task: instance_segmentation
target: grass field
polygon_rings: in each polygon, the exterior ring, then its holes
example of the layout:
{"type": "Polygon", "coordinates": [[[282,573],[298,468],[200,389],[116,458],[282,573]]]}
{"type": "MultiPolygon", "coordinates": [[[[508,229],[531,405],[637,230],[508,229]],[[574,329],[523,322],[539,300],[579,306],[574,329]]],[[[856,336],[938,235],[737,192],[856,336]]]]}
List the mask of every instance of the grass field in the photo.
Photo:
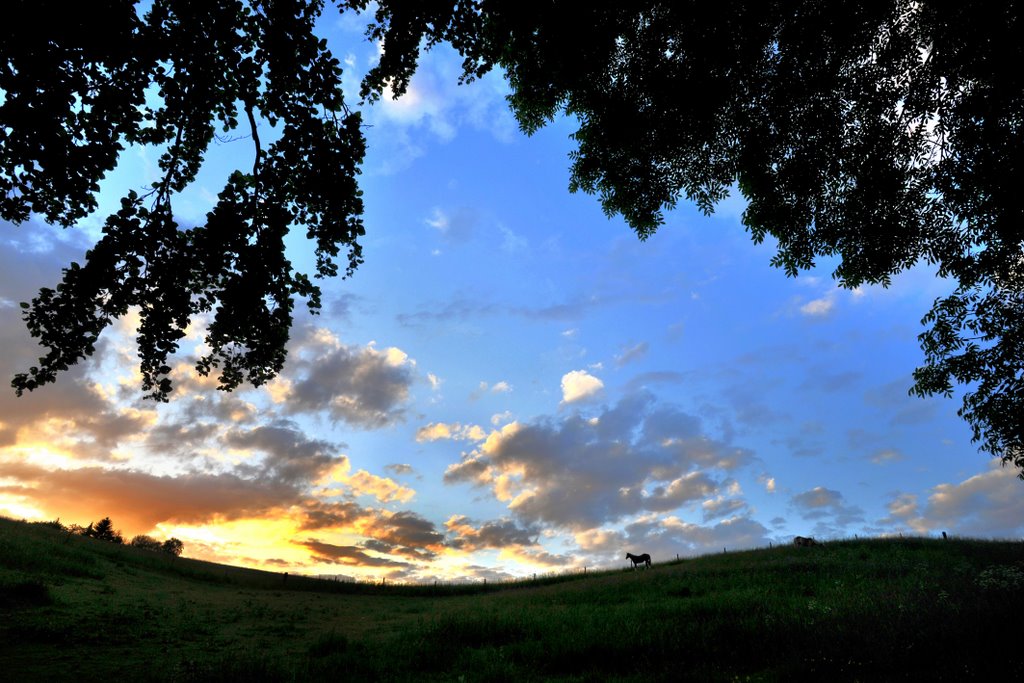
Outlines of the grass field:
{"type": "Polygon", "coordinates": [[[725,681],[1024,680],[1024,649],[1019,646],[1024,600],[1024,543],[913,538],[839,541],[812,548],[786,547],[724,554],[662,564],[646,571],[617,570],[496,586],[381,586],[339,583],[217,565],[75,536],[48,526],[0,519],[0,681],[323,681],[356,680],[518,681],[693,680],[725,681]]]}

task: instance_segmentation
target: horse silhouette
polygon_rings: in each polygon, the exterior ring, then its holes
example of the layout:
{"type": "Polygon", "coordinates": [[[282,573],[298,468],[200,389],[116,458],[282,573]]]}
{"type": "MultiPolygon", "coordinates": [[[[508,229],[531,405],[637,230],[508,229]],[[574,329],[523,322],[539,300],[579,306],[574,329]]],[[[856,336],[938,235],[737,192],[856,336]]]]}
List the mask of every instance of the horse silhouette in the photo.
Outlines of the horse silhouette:
{"type": "Polygon", "coordinates": [[[651,559],[649,554],[634,555],[627,552],[626,554],[626,558],[632,561],[634,570],[641,563],[645,564],[645,568],[651,568],[651,559]]]}

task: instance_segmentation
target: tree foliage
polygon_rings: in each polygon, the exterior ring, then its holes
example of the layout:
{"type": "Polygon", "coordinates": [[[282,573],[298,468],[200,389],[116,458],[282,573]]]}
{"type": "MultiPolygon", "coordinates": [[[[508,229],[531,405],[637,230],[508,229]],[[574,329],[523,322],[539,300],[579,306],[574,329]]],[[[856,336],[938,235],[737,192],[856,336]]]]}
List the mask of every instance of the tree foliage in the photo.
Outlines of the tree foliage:
{"type": "Polygon", "coordinates": [[[130,546],[146,550],[154,551],[158,551],[162,549],[162,543],[148,535],[134,535],[129,544],[130,546]]]}
{"type": "Polygon", "coordinates": [[[82,535],[87,537],[119,544],[123,544],[124,540],[119,530],[114,529],[112,521],[110,517],[105,517],[95,524],[91,523],[81,531],[82,535]]]}
{"type": "Polygon", "coordinates": [[[184,545],[182,541],[174,537],[171,537],[163,542],[160,549],[169,554],[175,556],[180,556],[183,551],[184,545]]]}
{"type": "MultiPolygon", "coordinates": [[[[1024,470],[1024,209],[1017,199],[1024,124],[1024,83],[1021,8],[1009,0],[963,2],[778,0],[760,2],[500,0],[377,1],[367,35],[384,43],[381,60],[363,81],[362,96],[372,102],[388,87],[398,96],[406,90],[423,49],[444,41],[463,54],[466,81],[499,67],[511,83],[510,105],[524,131],[532,133],[563,112],[578,119],[569,189],[597,194],[608,215],[621,215],[643,239],[659,228],[666,212],[684,197],[708,212],[735,187],[749,202],[743,219],[754,241],[776,240],[775,264],[793,276],[826,256],[838,259],[834,276],[843,287],[890,283],[892,276],[924,260],[957,286],[924,317],[924,365],[915,372],[916,394],[951,393],[956,382],[968,386],[962,410],[982,448],[1024,470]]],[[[34,389],[91,352],[100,330],[133,305],[142,309],[138,341],[145,389],[159,399],[171,392],[167,359],[196,313],[214,313],[207,339],[211,352],[196,364],[202,374],[218,369],[222,388],[266,381],[281,369],[295,295],[317,308],[319,290],[283,258],[283,237],[291,227],[305,228],[318,253],[317,276],[334,275],[339,249],[347,249],[347,275],[360,263],[360,195],[355,179],[364,149],[358,118],[342,101],[338,63],[312,30],[323,3],[306,0],[214,0],[204,3],[158,0],[140,17],[130,0],[110,0],[68,10],[73,22],[46,22],[47,3],[22,3],[0,30],[0,217],[17,221],[33,212],[66,226],[93,211],[98,183],[126,145],[157,145],[163,176],[147,194],[126,196],[84,265],[72,264],[55,290],[44,289],[26,310],[29,329],[49,350],[37,366],[13,380],[17,391],[34,389]],[[254,166],[233,173],[204,225],[185,229],[175,221],[170,200],[193,179],[210,141],[247,123],[254,145],[254,166]],[[280,139],[263,149],[256,119],[282,126],[280,139]]],[[[341,11],[367,11],[368,0],[339,1],[341,11]]]]}
{"type": "Polygon", "coordinates": [[[135,305],[141,314],[137,340],[144,391],[165,401],[171,390],[169,359],[196,314],[213,313],[206,337],[210,352],[196,363],[201,374],[219,370],[220,387],[230,390],[246,380],[258,385],[273,377],[283,365],[295,296],[304,297],[313,311],[320,307],[319,289],[284,257],[284,240],[290,229],[302,229],[315,244],[317,277],[337,275],[339,251],[345,248],[344,271],[347,275],[361,262],[361,196],[355,179],[365,150],[359,115],[348,110],[342,97],[340,65],[312,30],[323,3],[156,0],[142,17],[131,0],[70,4],[15,2],[0,29],[0,217],[19,223],[34,213],[67,227],[94,211],[99,184],[128,144],[158,148],[161,177],[145,194],[130,192],[104,224],[103,235],[82,264],[71,263],[56,289],[43,289],[26,309],[27,328],[48,350],[36,366],[13,378],[17,393],[34,389],[93,352],[100,331],[135,305]],[[211,142],[243,125],[252,137],[253,166],[232,172],[204,224],[185,228],[174,217],[173,198],[194,180],[211,142]],[[262,143],[257,118],[280,130],[273,144],[262,143]]]}

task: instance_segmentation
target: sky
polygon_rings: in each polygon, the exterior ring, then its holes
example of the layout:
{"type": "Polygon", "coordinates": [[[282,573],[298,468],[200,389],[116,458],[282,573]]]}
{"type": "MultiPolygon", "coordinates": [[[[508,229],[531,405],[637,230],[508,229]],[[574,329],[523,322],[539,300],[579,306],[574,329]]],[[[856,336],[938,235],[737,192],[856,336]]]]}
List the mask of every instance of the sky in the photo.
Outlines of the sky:
{"type": "MultiPolygon", "coordinates": [[[[360,178],[365,204],[364,263],[350,279],[321,281],[326,305],[317,317],[298,306],[285,371],[270,384],[224,393],[191,369],[204,337],[200,320],[175,362],[173,400],[161,405],[142,399],[131,314],[103,334],[94,357],[24,398],[0,390],[0,516],[85,524],[109,515],[123,534],[182,539],[186,556],[263,569],[373,581],[492,580],[622,565],[626,551],[662,560],[787,543],[797,534],[826,539],[902,534],[1018,538],[1024,533],[1024,481],[973,446],[969,427],[956,414],[961,395],[923,399],[908,395],[914,368],[922,362],[920,318],[950,287],[923,264],[896,276],[890,288],[839,289],[827,259],[793,279],[769,265],[775,246],[754,244],[740,222],[743,198],[731,196],[709,217],[682,201],[655,235],[642,243],[620,218],[607,219],[595,197],[567,192],[574,120],[560,118],[530,138],[520,133],[505,103],[506,85],[499,73],[458,86],[460,58],[444,47],[426,54],[406,96],[362,107],[369,149],[360,178]]],[[[130,148],[101,189],[99,210],[74,229],[60,230],[34,219],[19,226],[0,224],[0,375],[9,379],[42,353],[25,329],[18,304],[59,281],[61,268],[82,257],[123,192],[155,180],[157,152],[130,148]]],[[[230,171],[252,164],[250,140],[214,145],[198,181],[174,202],[182,225],[200,224],[230,171]]],[[[359,78],[379,59],[379,47],[364,40],[360,18],[331,16],[320,27],[344,65],[350,102],[356,103],[359,78]]],[[[293,262],[311,272],[312,250],[298,237],[288,247],[293,262]]]]}

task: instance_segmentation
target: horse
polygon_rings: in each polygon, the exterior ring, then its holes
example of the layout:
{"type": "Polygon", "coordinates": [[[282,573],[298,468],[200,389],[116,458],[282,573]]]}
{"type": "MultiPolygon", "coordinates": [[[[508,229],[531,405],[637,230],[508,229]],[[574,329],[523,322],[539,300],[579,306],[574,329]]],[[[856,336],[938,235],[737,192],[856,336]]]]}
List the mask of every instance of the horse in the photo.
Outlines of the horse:
{"type": "Polygon", "coordinates": [[[649,554],[634,555],[627,552],[626,554],[626,558],[632,561],[634,570],[641,563],[645,564],[645,568],[651,568],[651,559],[649,554]]]}

